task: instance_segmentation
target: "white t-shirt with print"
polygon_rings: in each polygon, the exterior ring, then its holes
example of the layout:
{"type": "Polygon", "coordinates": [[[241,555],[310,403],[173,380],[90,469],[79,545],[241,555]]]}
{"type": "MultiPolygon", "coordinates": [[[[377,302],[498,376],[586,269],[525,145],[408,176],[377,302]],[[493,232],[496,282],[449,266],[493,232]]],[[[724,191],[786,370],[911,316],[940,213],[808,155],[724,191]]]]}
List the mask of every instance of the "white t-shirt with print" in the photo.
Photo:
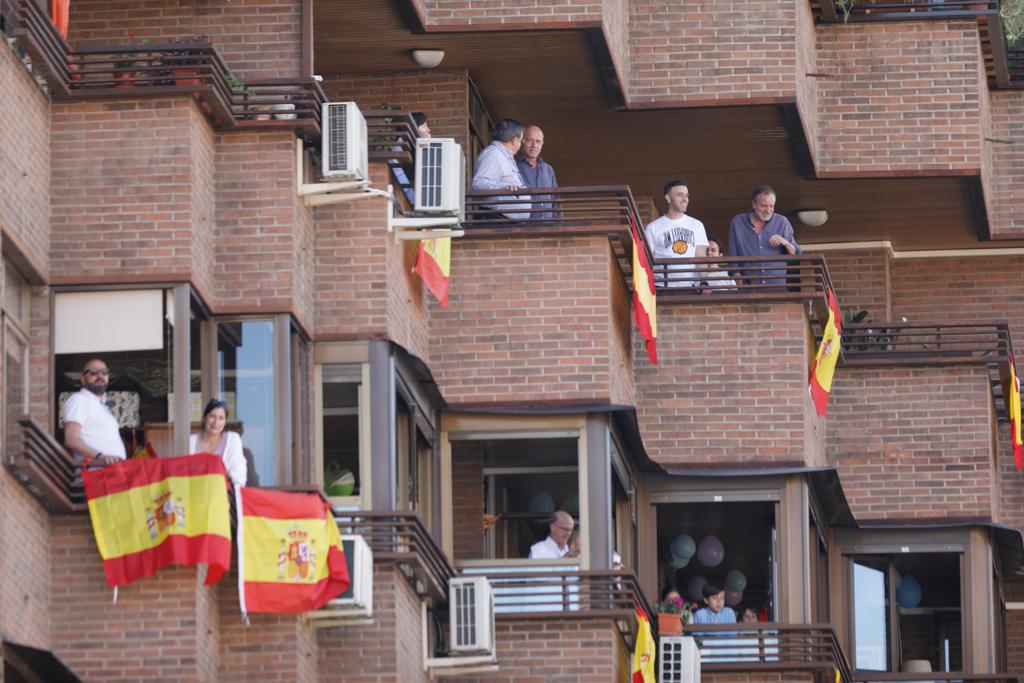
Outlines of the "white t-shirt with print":
{"type": "MultiPolygon", "coordinates": [[[[647,225],[645,229],[645,236],[655,259],[679,258],[695,258],[697,246],[709,246],[703,222],[685,214],[677,219],[671,219],[664,215],[647,225]]],[[[694,278],[682,281],[669,281],[667,287],[690,287],[699,285],[699,278],[694,278]]],[[[691,265],[670,266],[670,270],[675,272],[692,271],[695,267],[691,265]]],[[[663,269],[655,266],[656,279],[663,269]]]]}

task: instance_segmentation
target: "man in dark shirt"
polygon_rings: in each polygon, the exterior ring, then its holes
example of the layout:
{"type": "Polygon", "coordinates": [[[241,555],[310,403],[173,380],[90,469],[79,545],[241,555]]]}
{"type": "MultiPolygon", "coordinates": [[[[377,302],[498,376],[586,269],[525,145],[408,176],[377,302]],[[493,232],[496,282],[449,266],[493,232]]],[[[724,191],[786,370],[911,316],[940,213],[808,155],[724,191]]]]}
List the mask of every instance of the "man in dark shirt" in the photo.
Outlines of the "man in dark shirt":
{"type": "MultiPolygon", "coordinates": [[[[516,160],[520,172],[528,187],[532,189],[541,188],[553,188],[558,186],[554,170],[551,165],[544,161],[540,156],[544,143],[544,136],[542,130],[533,124],[525,128],[522,146],[516,160]]],[[[554,211],[534,211],[533,218],[538,219],[550,220],[554,218],[554,211]]],[[[535,209],[551,209],[553,205],[549,202],[540,201],[533,204],[535,209]]],[[[550,197],[538,197],[538,199],[550,199],[550,197]]]]}
{"type": "MultiPolygon", "coordinates": [[[[801,248],[795,241],[793,227],[785,216],[775,213],[776,193],[770,186],[759,186],[752,192],[752,207],[750,211],[735,215],[730,223],[729,234],[729,256],[772,256],[788,254],[797,255],[801,253],[801,248]]],[[[775,268],[769,269],[747,267],[736,273],[745,282],[756,284],[779,285],[785,284],[786,269],[775,268]]],[[[762,264],[749,264],[755,267],[762,264]]]]}

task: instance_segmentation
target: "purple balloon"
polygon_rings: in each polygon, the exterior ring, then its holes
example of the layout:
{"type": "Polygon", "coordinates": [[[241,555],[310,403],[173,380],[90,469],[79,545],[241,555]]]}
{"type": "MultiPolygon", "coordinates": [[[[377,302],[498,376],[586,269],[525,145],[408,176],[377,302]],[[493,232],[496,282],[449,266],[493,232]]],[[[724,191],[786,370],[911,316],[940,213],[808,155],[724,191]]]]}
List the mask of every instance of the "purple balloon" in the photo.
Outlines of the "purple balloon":
{"type": "Polygon", "coordinates": [[[720,540],[714,535],[707,535],[701,542],[697,550],[697,556],[700,563],[707,567],[716,567],[724,560],[724,547],[720,540]]]}
{"type": "Polygon", "coordinates": [[[731,607],[735,607],[741,603],[743,598],[743,591],[736,591],[726,587],[725,592],[725,604],[731,607]]]}
{"type": "Polygon", "coordinates": [[[702,593],[704,586],[707,582],[703,576],[697,575],[690,580],[687,587],[687,595],[693,600],[701,604],[703,599],[703,593],[702,593]]]}

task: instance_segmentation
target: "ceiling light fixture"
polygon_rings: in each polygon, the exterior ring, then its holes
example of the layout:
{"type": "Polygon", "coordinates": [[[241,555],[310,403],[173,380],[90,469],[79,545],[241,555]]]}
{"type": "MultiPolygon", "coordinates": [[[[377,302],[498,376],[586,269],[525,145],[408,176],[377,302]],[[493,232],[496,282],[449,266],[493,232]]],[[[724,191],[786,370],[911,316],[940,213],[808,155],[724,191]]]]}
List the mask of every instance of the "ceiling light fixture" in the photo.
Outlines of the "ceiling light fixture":
{"type": "Polygon", "coordinates": [[[821,209],[814,209],[812,210],[801,210],[797,211],[797,216],[801,223],[809,227],[819,227],[825,224],[829,218],[827,210],[821,209]]]}
{"type": "Polygon", "coordinates": [[[419,67],[428,69],[437,67],[442,61],[445,55],[445,51],[436,49],[414,49],[410,51],[410,56],[413,62],[419,67]]]}

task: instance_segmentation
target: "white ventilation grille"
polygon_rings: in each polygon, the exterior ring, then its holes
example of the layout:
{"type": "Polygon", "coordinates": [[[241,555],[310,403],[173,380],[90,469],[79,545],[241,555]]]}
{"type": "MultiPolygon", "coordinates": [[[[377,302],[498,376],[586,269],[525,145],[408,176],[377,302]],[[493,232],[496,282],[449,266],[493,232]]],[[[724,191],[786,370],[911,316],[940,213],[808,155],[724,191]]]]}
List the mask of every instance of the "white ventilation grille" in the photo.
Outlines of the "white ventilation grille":
{"type": "Polygon", "coordinates": [[[431,138],[416,140],[415,195],[415,211],[427,213],[439,213],[462,216],[464,212],[465,184],[465,161],[461,146],[452,138],[431,138]]]}
{"type": "Polygon", "coordinates": [[[449,580],[449,619],[451,646],[451,651],[456,654],[473,653],[493,653],[494,645],[494,599],[490,583],[486,577],[460,577],[449,580]]]}
{"type": "Polygon", "coordinates": [[[456,649],[464,649],[468,647],[475,647],[476,627],[475,611],[476,591],[475,584],[467,583],[455,587],[454,601],[456,605],[454,613],[455,617],[452,627],[453,631],[453,643],[456,649]]]}
{"type": "Polygon", "coordinates": [[[659,673],[658,678],[659,683],[700,683],[700,656],[693,637],[660,637],[659,642],[659,649],[657,663],[659,673]]]}
{"type": "Polygon", "coordinates": [[[420,190],[416,195],[420,199],[419,210],[437,210],[441,208],[442,196],[443,145],[438,142],[431,142],[420,146],[421,161],[418,169],[422,177],[420,184],[420,190]]]}

